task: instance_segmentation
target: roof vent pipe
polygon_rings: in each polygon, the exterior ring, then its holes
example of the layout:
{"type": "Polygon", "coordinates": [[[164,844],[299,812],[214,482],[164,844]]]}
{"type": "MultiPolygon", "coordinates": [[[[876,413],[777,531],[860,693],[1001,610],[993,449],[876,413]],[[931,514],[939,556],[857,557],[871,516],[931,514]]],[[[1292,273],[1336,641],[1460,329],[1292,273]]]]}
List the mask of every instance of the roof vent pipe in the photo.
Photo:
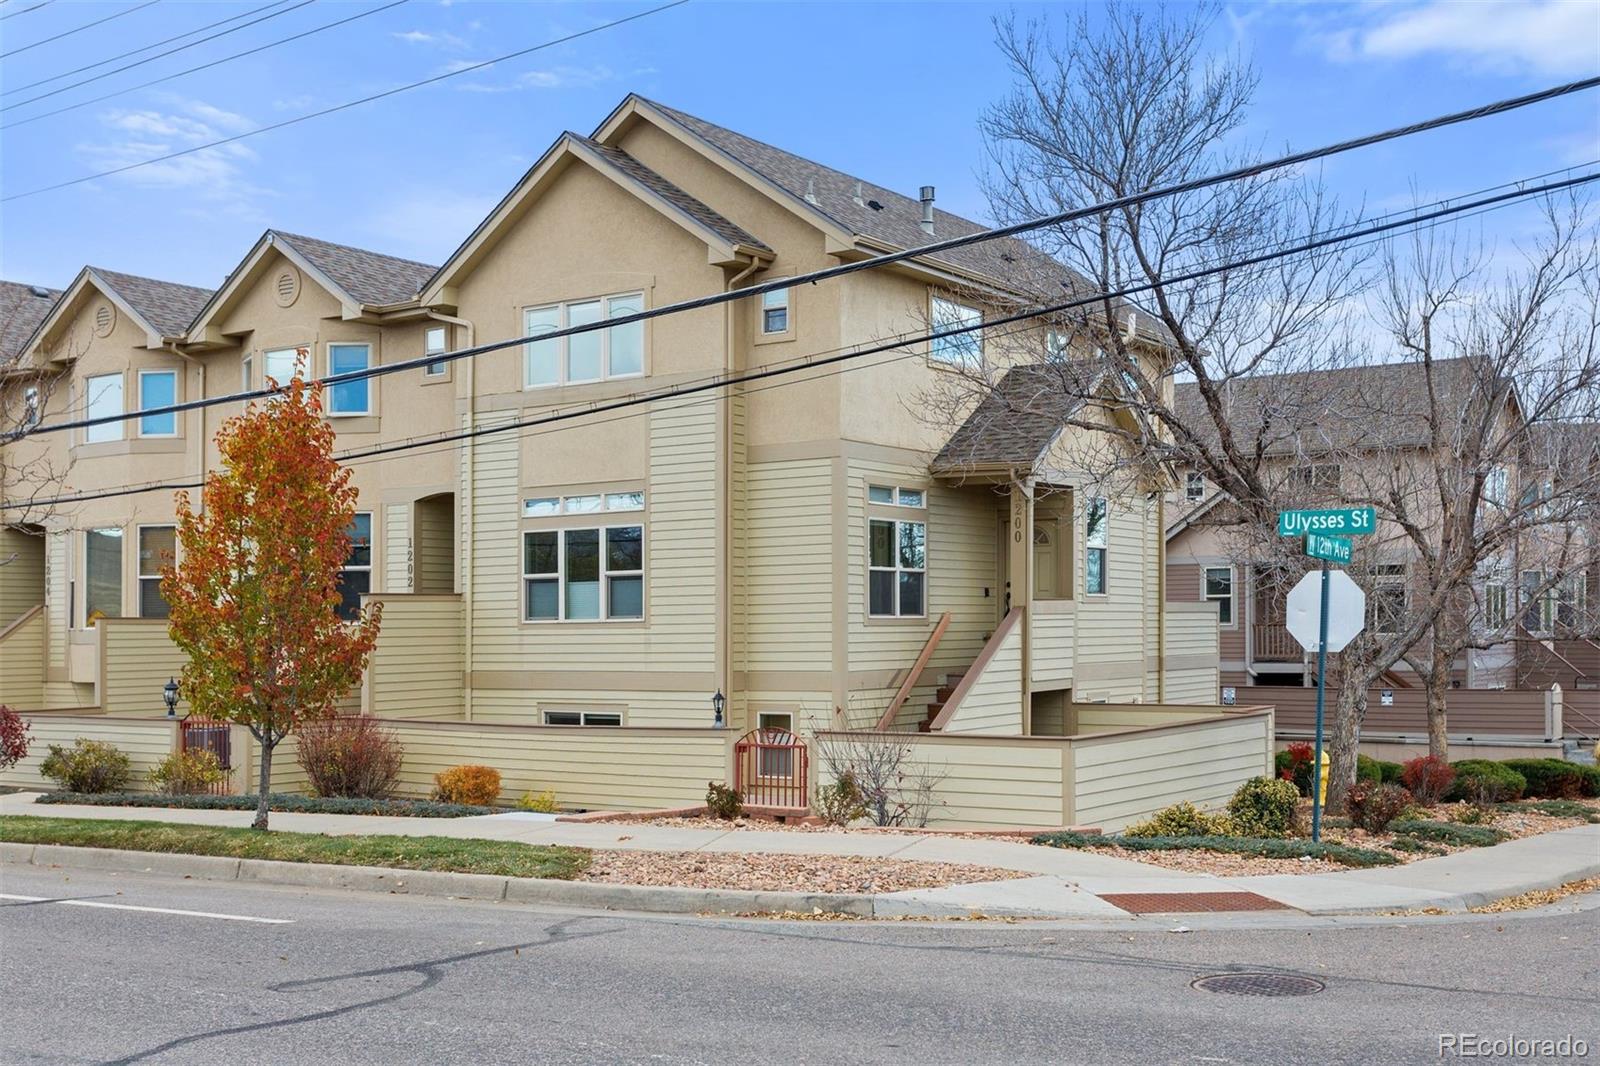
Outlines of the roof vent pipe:
{"type": "Polygon", "coordinates": [[[804,198],[807,202],[813,205],[820,205],[815,189],[815,183],[813,178],[808,178],[807,180],[804,198]]]}
{"type": "Polygon", "coordinates": [[[858,206],[865,207],[866,203],[864,198],[863,183],[858,180],[855,184],[854,193],[852,198],[854,203],[858,206]]]}
{"type": "Polygon", "coordinates": [[[922,207],[921,228],[930,235],[934,233],[934,211],[933,206],[935,198],[935,187],[931,185],[925,185],[920,187],[920,198],[922,207]]]}

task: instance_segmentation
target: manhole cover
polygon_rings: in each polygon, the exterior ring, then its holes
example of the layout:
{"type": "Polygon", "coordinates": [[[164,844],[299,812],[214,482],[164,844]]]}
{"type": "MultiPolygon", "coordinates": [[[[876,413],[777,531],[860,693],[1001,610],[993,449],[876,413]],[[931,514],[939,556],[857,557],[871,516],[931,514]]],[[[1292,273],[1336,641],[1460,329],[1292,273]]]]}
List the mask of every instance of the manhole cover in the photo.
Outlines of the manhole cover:
{"type": "Polygon", "coordinates": [[[1210,992],[1235,995],[1271,997],[1308,995],[1318,993],[1325,989],[1325,983],[1316,979],[1297,975],[1264,973],[1227,973],[1205,976],[1191,982],[1191,987],[1210,992]]]}

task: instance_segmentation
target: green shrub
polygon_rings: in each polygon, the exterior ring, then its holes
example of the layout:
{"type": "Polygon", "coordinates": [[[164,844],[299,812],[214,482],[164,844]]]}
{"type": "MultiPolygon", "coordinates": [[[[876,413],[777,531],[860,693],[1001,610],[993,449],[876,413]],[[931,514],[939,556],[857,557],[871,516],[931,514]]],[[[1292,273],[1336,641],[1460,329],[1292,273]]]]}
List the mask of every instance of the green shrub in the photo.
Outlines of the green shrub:
{"type": "Polygon", "coordinates": [[[1486,760],[1464,760],[1453,764],[1456,775],[1445,795],[1446,800],[1460,800],[1484,806],[1520,799],[1526,790],[1527,782],[1521,774],[1503,764],[1486,760]]]}
{"type": "Polygon", "coordinates": [[[131,775],[130,758],[110,743],[80,737],[75,739],[71,750],[52,744],[40,767],[42,775],[54,781],[64,790],[85,793],[115,792],[123,788],[131,775]]]}
{"type": "Polygon", "coordinates": [[[1600,765],[1586,765],[1574,764],[1583,776],[1582,793],[1585,797],[1595,798],[1600,797],[1600,765]]]}
{"type": "Polygon", "coordinates": [[[432,797],[436,802],[481,806],[490,806],[498,799],[501,789],[501,776],[497,770],[484,765],[461,765],[446,769],[435,775],[435,786],[432,797]]]}
{"type": "Polygon", "coordinates": [[[1407,853],[1415,853],[1435,855],[1447,854],[1446,850],[1423,842],[1411,837],[1402,836],[1394,838],[1387,846],[1392,850],[1407,853]]]}
{"type": "Polygon", "coordinates": [[[1357,781],[1370,781],[1375,784],[1382,783],[1399,783],[1404,769],[1399,763],[1385,761],[1358,754],[1357,759],[1357,781]]]}
{"type": "Polygon", "coordinates": [[[1228,816],[1231,823],[1233,835],[1260,838],[1282,838],[1292,835],[1295,825],[1295,815],[1299,792],[1291,782],[1256,776],[1242,784],[1229,801],[1228,816]]]}
{"type": "Polygon", "coordinates": [[[1567,818],[1578,818],[1590,821],[1600,821],[1600,812],[1589,806],[1572,800],[1561,800],[1557,799],[1527,802],[1504,805],[1502,809],[1510,811],[1530,811],[1554,817],[1567,818]]]}
{"type": "MultiPolygon", "coordinates": [[[[401,799],[382,800],[314,797],[272,792],[269,796],[269,810],[279,812],[370,815],[405,817],[469,817],[495,813],[497,808],[401,799]]],[[[67,792],[51,792],[36,796],[35,803],[215,810],[256,810],[257,795],[213,795],[169,796],[140,793],[112,793],[90,794],[67,792]]]]}
{"type": "Polygon", "coordinates": [[[159,791],[171,795],[190,795],[204,792],[225,779],[226,773],[214,752],[202,749],[191,749],[186,751],[170,753],[148,772],[150,783],[159,791]]]}
{"type": "Polygon", "coordinates": [[[1431,820],[1408,820],[1395,820],[1389,826],[1390,831],[1397,836],[1403,836],[1450,845],[1479,847],[1494,845],[1507,838],[1505,834],[1489,827],[1465,825],[1431,820]]]}
{"type": "Polygon", "coordinates": [[[816,807],[819,816],[830,825],[843,826],[867,814],[862,794],[853,772],[846,770],[838,775],[837,780],[819,788],[816,807]]]}
{"type": "Polygon", "coordinates": [[[1352,822],[1358,827],[1370,833],[1382,833],[1412,802],[1412,795],[1400,785],[1376,783],[1368,779],[1359,781],[1347,792],[1346,803],[1352,822]]]}
{"type": "Polygon", "coordinates": [[[516,806],[520,810],[544,813],[557,813],[559,809],[555,794],[552,790],[547,789],[535,795],[531,790],[524,793],[518,800],[516,806]]]}
{"type": "Polygon", "coordinates": [[[743,811],[742,799],[738,791],[723,784],[709,781],[706,796],[706,805],[708,813],[713,817],[724,820],[732,820],[742,815],[743,811]]]}
{"type": "Polygon", "coordinates": [[[1125,837],[1160,837],[1225,836],[1232,835],[1232,828],[1226,816],[1203,812],[1189,802],[1181,802],[1159,811],[1146,821],[1129,826],[1122,831],[1125,837]]]}
{"type": "Polygon", "coordinates": [[[1503,760],[1500,764],[1522,775],[1526,782],[1524,795],[1537,798],[1560,799],[1573,799],[1583,794],[1585,786],[1585,776],[1577,765],[1557,758],[1503,760]]]}
{"type": "Polygon", "coordinates": [[[1251,839],[1222,836],[1129,837],[1062,832],[1039,835],[1031,839],[1033,844],[1061,848],[1088,849],[1117,847],[1133,851],[1201,850],[1270,858],[1301,858],[1328,859],[1351,867],[1365,867],[1395,864],[1399,860],[1386,852],[1331,843],[1315,843],[1303,840],[1251,839]]]}

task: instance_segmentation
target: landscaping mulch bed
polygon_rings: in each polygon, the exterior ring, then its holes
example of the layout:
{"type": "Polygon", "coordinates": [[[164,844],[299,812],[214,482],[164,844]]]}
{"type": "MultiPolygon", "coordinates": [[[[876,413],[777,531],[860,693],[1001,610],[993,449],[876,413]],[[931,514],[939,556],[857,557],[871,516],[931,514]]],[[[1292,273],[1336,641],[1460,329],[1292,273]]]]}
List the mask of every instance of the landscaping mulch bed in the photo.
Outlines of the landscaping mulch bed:
{"type": "Polygon", "coordinates": [[[870,832],[876,835],[887,833],[915,834],[919,831],[913,828],[893,829],[881,829],[867,826],[841,827],[827,824],[785,823],[765,819],[744,817],[728,820],[707,816],[672,816],[653,818],[624,817],[595,819],[594,823],[640,825],[725,832],[743,830],[747,831],[813,833],[870,832]]]}
{"type": "Polygon", "coordinates": [[[589,865],[577,880],[625,884],[749,890],[837,893],[880,893],[972,882],[985,882],[1028,877],[1026,873],[981,866],[852,856],[804,856],[773,854],[739,854],[696,852],[609,851],[593,851],[589,865]]]}

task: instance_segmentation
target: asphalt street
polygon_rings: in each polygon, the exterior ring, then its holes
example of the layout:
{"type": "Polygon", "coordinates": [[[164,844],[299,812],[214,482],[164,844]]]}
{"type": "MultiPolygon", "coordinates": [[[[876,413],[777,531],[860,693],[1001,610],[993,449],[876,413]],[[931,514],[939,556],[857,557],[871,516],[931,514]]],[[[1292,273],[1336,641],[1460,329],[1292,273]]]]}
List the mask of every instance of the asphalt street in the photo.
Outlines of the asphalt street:
{"type": "Polygon", "coordinates": [[[1211,927],[1171,933],[1163,921],[1135,928],[1015,924],[724,921],[565,912],[544,908],[4,866],[0,878],[0,1062],[198,1064],[673,1063],[1439,1063],[1440,1034],[1584,1039],[1592,1062],[1600,1058],[1600,907],[1586,899],[1528,917],[1411,918],[1279,928],[1211,927]],[[1271,998],[1215,994],[1190,987],[1200,977],[1233,969],[1307,975],[1326,983],[1319,994],[1271,998]]]}

